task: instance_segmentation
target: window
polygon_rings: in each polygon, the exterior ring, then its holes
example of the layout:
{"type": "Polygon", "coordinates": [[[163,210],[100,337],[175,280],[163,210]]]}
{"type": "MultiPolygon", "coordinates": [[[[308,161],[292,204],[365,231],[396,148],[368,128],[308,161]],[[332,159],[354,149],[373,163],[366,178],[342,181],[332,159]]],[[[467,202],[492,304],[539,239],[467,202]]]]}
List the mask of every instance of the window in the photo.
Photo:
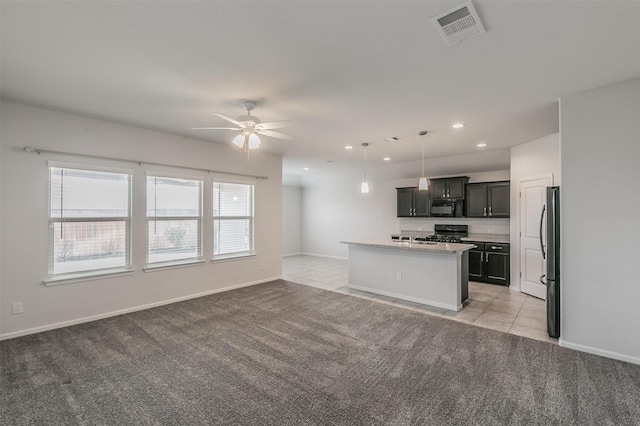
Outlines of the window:
{"type": "Polygon", "coordinates": [[[246,256],[254,254],[254,185],[231,183],[214,182],[213,220],[214,236],[213,240],[214,248],[214,257],[225,258],[246,256]]]}
{"type": "Polygon", "coordinates": [[[202,260],[202,246],[201,242],[202,228],[202,187],[204,183],[200,180],[186,179],[147,175],[146,203],[147,227],[147,265],[161,266],[179,263],[189,263],[202,260]]]}
{"type": "Polygon", "coordinates": [[[49,166],[49,276],[64,278],[64,275],[91,275],[131,268],[130,242],[131,226],[131,186],[132,172],[117,172],[93,170],[70,167],[49,166]]]}

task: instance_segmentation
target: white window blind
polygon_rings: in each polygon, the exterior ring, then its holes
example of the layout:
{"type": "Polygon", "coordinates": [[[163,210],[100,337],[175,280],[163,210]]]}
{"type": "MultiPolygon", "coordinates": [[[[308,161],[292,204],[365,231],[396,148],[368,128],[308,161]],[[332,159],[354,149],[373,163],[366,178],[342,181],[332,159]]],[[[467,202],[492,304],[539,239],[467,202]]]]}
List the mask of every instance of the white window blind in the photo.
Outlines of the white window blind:
{"type": "Polygon", "coordinates": [[[147,175],[146,205],[147,227],[147,264],[162,266],[162,264],[183,263],[202,260],[202,193],[203,181],[199,180],[174,178],[161,176],[151,176],[147,175]]]}
{"type": "Polygon", "coordinates": [[[131,184],[132,174],[100,171],[66,167],[49,167],[49,251],[48,268],[50,276],[93,274],[131,267],[130,242],[131,220],[131,184]]]}
{"type": "Polygon", "coordinates": [[[254,254],[254,185],[233,183],[214,182],[213,231],[214,257],[238,257],[254,254]]]}

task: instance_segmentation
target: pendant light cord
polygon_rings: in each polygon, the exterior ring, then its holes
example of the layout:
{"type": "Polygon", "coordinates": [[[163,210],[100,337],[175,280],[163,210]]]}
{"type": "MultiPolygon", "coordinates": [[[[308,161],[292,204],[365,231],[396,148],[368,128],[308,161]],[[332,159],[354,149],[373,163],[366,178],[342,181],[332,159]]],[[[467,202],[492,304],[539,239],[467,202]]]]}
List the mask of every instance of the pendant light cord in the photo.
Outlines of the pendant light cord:
{"type": "Polygon", "coordinates": [[[364,145],[364,180],[366,183],[366,155],[367,147],[368,146],[364,145]]]}
{"type": "Polygon", "coordinates": [[[422,145],[422,172],[421,176],[424,177],[425,173],[424,175],[424,140],[423,138],[422,145]]]}

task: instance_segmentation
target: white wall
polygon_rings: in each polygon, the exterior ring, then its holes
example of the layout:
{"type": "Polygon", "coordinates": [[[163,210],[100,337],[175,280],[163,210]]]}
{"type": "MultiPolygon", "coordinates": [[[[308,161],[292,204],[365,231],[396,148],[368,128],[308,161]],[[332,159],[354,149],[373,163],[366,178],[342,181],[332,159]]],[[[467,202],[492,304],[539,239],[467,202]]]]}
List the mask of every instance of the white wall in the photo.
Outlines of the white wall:
{"type": "Polygon", "coordinates": [[[510,232],[511,238],[511,289],[520,291],[520,241],[519,237],[520,213],[519,184],[522,179],[543,176],[552,176],[553,184],[557,186],[561,185],[560,166],[560,157],[559,134],[556,133],[534,141],[513,147],[511,151],[511,228],[510,232]]]}
{"type": "Polygon", "coordinates": [[[640,159],[640,78],[630,81],[570,95],[561,98],[560,109],[561,167],[562,171],[561,210],[561,345],[633,362],[640,364],[640,341],[638,337],[640,288],[640,159]]]}
{"type": "MultiPolygon", "coordinates": [[[[331,174],[315,175],[303,189],[303,251],[308,254],[342,258],[347,258],[348,254],[347,245],[340,244],[340,240],[389,239],[391,234],[404,230],[417,230],[421,227],[426,231],[432,231],[434,223],[469,223],[471,233],[488,233],[490,229],[497,233],[509,233],[509,219],[465,219],[449,218],[399,219],[396,215],[396,187],[416,186],[420,174],[421,162],[392,165],[368,169],[367,173],[370,189],[370,194],[360,194],[360,185],[362,178],[362,170],[334,170],[331,174]]],[[[433,159],[424,162],[428,177],[437,177],[457,175],[470,176],[472,181],[509,180],[509,150],[490,153],[484,152],[479,154],[433,159]],[[479,172],[487,165],[500,167],[505,170],[479,172]]]]}
{"type": "Polygon", "coordinates": [[[302,253],[302,187],[296,186],[283,185],[282,198],[282,244],[283,256],[293,255],[302,253]]]}
{"type": "MultiPolygon", "coordinates": [[[[3,267],[1,271],[2,315],[0,336],[9,337],[159,303],[281,277],[282,201],[282,157],[256,152],[249,160],[242,152],[223,145],[171,135],[9,102],[3,102],[1,137],[2,233],[1,250],[3,267]],[[205,246],[205,252],[205,265],[143,273],[145,246],[145,212],[139,201],[144,195],[144,170],[184,172],[184,170],[62,155],[31,154],[21,151],[26,145],[38,148],[123,158],[256,175],[268,176],[268,180],[256,180],[256,256],[241,260],[210,262],[211,246],[205,246]],[[78,163],[119,166],[134,169],[134,196],[133,217],[133,234],[134,274],[128,276],[46,287],[42,283],[47,274],[47,252],[48,174],[47,163],[49,159],[78,163]],[[11,302],[23,301],[24,314],[11,315],[11,302]]],[[[204,220],[205,243],[212,240],[206,236],[212,231],[211,222],[204,220]]]]}

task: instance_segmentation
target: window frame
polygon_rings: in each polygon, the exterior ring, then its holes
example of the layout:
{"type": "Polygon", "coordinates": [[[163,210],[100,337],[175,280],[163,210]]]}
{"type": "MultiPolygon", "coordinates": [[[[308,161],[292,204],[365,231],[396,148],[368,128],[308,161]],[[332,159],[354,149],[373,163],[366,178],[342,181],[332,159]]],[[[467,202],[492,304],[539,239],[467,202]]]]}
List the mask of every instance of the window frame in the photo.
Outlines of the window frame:
{"type": "Polygon", "coordinates": [[[150,171],[145,171],[145,190],[144,194],[145,206],[144,212],[145,216],[145,238],[146,242],[145,255],[145,267],[142,269],[147,272],[163,269],[196,265],[204,263],[204,255],[203,251],[204,243],[203,225],[204,221],[203,201],[204,193],[204,178],[197,176],[189,176],[171,173],[150,171]],[[198,204],[199,213],[195,216],[148,216],[148,190],[149,178],[167,179],[196,181],[199,185],[198,204]],[[150,226],[154,221],[158,222],[171,221],[189,221],[194,219],[197,223],[197,253],[196,257],[182,258],[151,262],[149,260],[149,252],[150,236],[149,232],[150,226]]]}
{"type": "Polygon", "coordinates": [[[211,232],[212,242],[211,246],[213,254],[212,261],[221,261],[246,258],[256,256],[256,216],[255,212],[256,208],[256,184],[252,181],[250,182],[241,180],[214,178],[212,183],[211,194],[212,198],[211,202],[212,212],[212,230],[211,232]],[[251,231],[251,247],[247,250],[231,253],[216,254],[216,221],[225,221],[228,220],[249,220],[251,231]],[[224,216],[216,215],[216,208],[215,210],[216,200],[215,193],[217,184],[245,185],[251,188],[250,200],[251,206],[251,214],[248,216],[224,216]]]}
{"type": "Polygon", "coordinates": [[[47,221],[48,231],[47,244],[48,248],[47,265],[47,278],[43,280],[45,285],[56,285],[88,279],[96,279],[116,275],[129,274],[133,272],[132,253],[132,226],[133,182],[134,170],[102,166],[91,164],[81,164],[53,161],[47,161],[48,177],[47,221]],[[126,175],[127,181],[127,216],[107,216],[67,217],[52,217],[52,169],[73,170],[84,172],[94,172],[126,175]],[[56,224],[73,223],[99,223],[102,222],[124,222],[124,229],[125,233],[124,240],[125,248],[124,265],[110,267],[86,269],[78,271],[55,272],[55,233],[56,224]]]}

